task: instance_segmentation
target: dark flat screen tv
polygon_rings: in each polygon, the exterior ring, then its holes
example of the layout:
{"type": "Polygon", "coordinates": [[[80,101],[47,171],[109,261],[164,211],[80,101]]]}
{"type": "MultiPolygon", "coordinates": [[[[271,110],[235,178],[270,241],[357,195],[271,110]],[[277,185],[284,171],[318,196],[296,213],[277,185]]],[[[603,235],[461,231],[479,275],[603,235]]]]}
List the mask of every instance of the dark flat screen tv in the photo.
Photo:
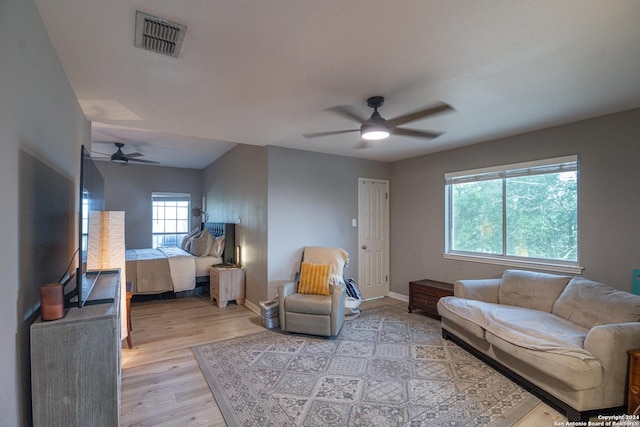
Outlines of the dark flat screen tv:
{"type": "Polygon", "coordinates": [[[91,274],[87,274],[87,250],[90,230],[89,227],[89,213],[93,211],[103,211],[105,194],[104,191],[104,180],[84,144],[81,148],[81,160],[79,194],[79,264],[76,275],[76,286],[69,296],[70,305],[76,305],[81,308],[87,303],[87,299],[95,282],[98,272],[91,272],[91,274]]]}

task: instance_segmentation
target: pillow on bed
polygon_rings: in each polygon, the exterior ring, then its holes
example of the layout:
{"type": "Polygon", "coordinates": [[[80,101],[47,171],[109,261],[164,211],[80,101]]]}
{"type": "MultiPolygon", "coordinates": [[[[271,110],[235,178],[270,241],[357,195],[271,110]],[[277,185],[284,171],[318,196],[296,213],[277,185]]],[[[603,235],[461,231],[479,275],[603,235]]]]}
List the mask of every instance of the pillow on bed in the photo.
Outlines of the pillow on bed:
{"type": "Polygon", "coordinates": [[[208,239],[207,246],[203,255],[201,256],[209,256],[210,253],[214,244],[215,239],[210,233],[206,233],[209,234],[210,238],[208,239]]]}
{"type": "Polygon", "coordinates": [[[190,240],[190,243],[187,244],[189,249],[186,250],[193,255],[199,257],[207,254],[213,239],[209,231],[205,229],[190,240]]]}
{"type": "Polygon", "coordinates": [[[211,256],[218,257],[218,258],[222,256],[224,249],[225,236],[219,236],[217,237],[216,237],[209,252],[210,257],[211,256]]]}
{"type": "Polygon", "coordinates": [[[194,228],[190,233],[183,237],[180,247],[184,250],[188,250],[188,246],[190,242],[191,239],[196,235],[200,233],[200,229],[198,228],[194,228]]]}

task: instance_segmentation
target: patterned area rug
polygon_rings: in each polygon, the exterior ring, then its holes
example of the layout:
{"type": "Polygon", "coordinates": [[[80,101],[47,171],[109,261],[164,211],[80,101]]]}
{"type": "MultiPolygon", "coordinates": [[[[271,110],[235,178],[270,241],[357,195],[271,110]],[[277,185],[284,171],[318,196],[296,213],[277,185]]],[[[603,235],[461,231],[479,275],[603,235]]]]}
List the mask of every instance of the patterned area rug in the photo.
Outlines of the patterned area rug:
{"type": "Polygon", "coordinates": [[[532,409],[539,400],[453,343],[441,339],[440,322],[418,314],[410,314],[399,308],[384,306],[363,311],[359,318],[346,322],[337,339],[333,340],[300,335],[287,334],[274,330],[194,347],[192,349],[229,426],[508,426],[532,409]]]}

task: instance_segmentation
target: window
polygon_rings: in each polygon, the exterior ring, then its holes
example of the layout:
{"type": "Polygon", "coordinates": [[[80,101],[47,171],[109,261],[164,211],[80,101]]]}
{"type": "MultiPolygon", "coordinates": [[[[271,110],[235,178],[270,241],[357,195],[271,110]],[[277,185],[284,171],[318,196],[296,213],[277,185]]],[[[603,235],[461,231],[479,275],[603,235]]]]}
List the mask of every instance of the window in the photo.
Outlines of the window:
{"type": "Polygon", "coordinates": [[[445,174],[446,190],[446,240],[445,257],[460,258],[518,266],[529,266],[533,263],[555,266],[558,271],[580,272],[578,265],[578,159],[576,155],[560,158],[468,171],[445,174]]]}
{"type": "Polygon", "coordinates": [[[190,194],[178,193],[152,193],[152,247],[155,248],[165,246],[179,246],[184,236],[188,234],[189,230],[190,194]]]}

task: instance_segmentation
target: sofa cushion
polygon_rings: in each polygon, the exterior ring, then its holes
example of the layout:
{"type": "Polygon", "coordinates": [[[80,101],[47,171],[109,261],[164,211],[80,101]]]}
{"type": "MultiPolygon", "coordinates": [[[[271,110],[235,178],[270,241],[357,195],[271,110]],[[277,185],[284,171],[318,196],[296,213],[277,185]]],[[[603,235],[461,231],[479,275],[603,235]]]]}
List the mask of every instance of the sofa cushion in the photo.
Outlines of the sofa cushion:
{"type": "Polygon", "coordinates": [[[527,271],[513,270],[506,270],[503,275],[499,290],[499,300],[500,304],[522,307],[544,311],[550,313],[556,300],[561,294],[571,279],[572,277],[527,271]]]}
{"type": "MultiPolygon", "coordinates": [[[[444,312],[449,311],[466,320],[497,336],[520,347],[538,351],[561,354],[585,360],[595,358],[583,348],[585,338],[588,330],[553,314],[537,310],[452,297],[444,297],[439,302],[444,312]]],[[[450,320],[455,320],[451,315],[450,320]]]]}
{"type": "Polygon", "coordinates": [[[330,315],[331,313],[332,300],[331,296],[315,295],[295,293],[285,297],[285,308],[286,312],[291,312],[307,314],[324,315],[330,315]]]}
{"type": "MultiPolygon", "coordinates": [[[[585,390],[600,386],[602,382],[602,365],[597,359],[582,359],[563,354],[533,350],[518,346],[510,342],[491,333],[487,332],[487,341],[497,348],[523,363],[533,367],[546,374],[561,381],[570,387],[575,390],[585,390]]],[[[512,366],[512,369],[518,370],[518,366],[512,366]]]]}
{"type": "Polygon", "coordinates": [[[580,277],[576,277],[571,280],[554,305],[552,312],[556,315],[588,329],[597,326],[617,323],[636,322],[640,319],[640,296],[614,289],[609,286],[580,277]]]}
{"type": "Polygon", "coordinates": [[[455,324],[460,326],[478,338],[485,339],[485,330],[475,322],[468,320],[458,312],[458,307],[455,303],[451,304],[447,304],[449,299],[456,298],[459,300],[464,300],[464,299],[449,296],[440,298],[437,304],[437,310],[442,319],[448,320],[455,324]]]}

